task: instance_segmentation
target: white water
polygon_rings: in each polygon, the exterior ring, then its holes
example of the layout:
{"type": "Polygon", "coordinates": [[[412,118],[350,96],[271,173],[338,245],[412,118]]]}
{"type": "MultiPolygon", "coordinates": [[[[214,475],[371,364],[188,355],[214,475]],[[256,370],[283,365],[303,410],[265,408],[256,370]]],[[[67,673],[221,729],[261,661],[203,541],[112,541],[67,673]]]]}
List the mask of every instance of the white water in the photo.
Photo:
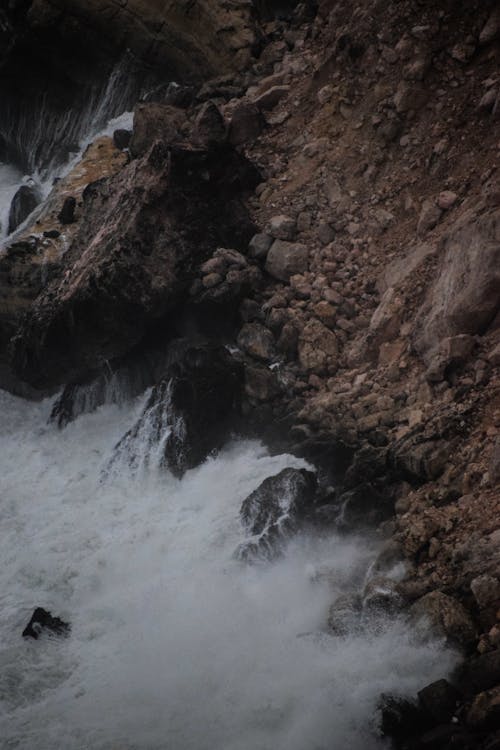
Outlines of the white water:
{"type": "Polygon", "coordinates": [[[411,694],[449,669],[453,658],[438,645],[418,645],[402,623],[345,638],[333,638],[325,632],[327,609],[338,593],[360,582],[376,551],[373,542],[356,538],[296,539],[280,561],[249,567],[236,561],[232,554],[244,537],[238,516],[241,502],[265,478],[290,465],[304,465],[290,456],[269,457],[259,444],[246,442],[231,445],[217,458],[188,473],[181,481],[151,468],[132,477],[124,466],[103,484],[99,479],[117,441],[134,422],[145,399],[121,407],[108,405],[79,418],[62,431],[46,423],[51,404],[30,404],[0,392],[0,522],[2,530],[0,553],[0,747],[5,750],[225,750],[368,750],[381,744],[373,732],[373,711],[381,691],[411,694]],[[23,641],[21,633],[35,606],[42,606],[72,623],[70,638],[23,641]],[[334,571],[333,582],[314,574],[325,567],[334,571]]]}
{"type": "Polygon", "coordinates": [[[22,173],[14,166],[0,162],[0,240],[6,236],[8,230],[9,214],[11,203],[14,196],[22,182],[22,173]]]}

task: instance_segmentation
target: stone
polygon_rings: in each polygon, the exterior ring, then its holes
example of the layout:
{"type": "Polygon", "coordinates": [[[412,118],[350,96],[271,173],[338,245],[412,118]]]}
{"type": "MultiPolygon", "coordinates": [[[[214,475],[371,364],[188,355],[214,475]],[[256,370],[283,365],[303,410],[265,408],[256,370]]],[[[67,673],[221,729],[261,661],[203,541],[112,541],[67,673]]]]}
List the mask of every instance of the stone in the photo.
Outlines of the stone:
{"type": "Polygon", "coordinates": [[[304,327],[299,336],[298,352],[300,365],[303,369],[320,375],[329,369],[336,367],[338,354],[338,343],[335,334],[331,331],[318,320],[312,318],[304,327]]]}
{"type": "Polygon", "coordinates": [[[258,323],[248,323],[243,326],[238,335],[237,342],[238,346],[247,354],[252,357],[263,361],[268,362],[275,356],[275,342],[272,333],[265,327],[258,323]]]}
{"type": "Polygon", "coordinates": [[[493,446],[488,465],[489,481],[493,487],[500,485],[500,439],[498,436],[493,446]]]}
{"type": "Polygon", "coordinates": [[[410,608],[410,618],[423,636],[427,635],[444,638],[459,646],[466,648],[474,641],[476,634],[475,626],[470,616],[458,600],[439,591],[433,591],[418,599],[410,608]]]}
{"type": "Polygon", "coordinates": [[[245,395],[254,401],[269,402],[281,393],[281,388],[274,371],[265,366],[245,363],[245,395]]]}
{"type": "Polygon", "coordinates": [[[401,81],[398,86],[398,88],[393,100],[396,111],[400,114],[404,114],[411,110],[419,110],[426,103],[428,96],[427,92],[423,87],[416,84],[410,84],[405,81],[401,81]]]}
{"type": "Polygon", "coordinates": [[[479,43],[484,46],[495,40],[500,34],[500,11],[496,6],[490,14],[485,25],[482,29],[479,36],[479,43]]]}
{"type": "Polygon", "coordinates": [[[226,125],[222,114],[216,104],[212,101],[207,101],[202,106],[195,119],[192,134],[192,138],[194,142],[204,145],[218,144],[224,141],[226,137],[226,125]]]}
{"type": "Polygon", "coordinates": [[[292,243],[279,240],[275,240],[268,253],[265,266],[266,271],[276,279],[287,282],[293,274],[301,273],[307,270],[309,254],[307,246],[300,243],[292,243]]]}
{"type": "Polygon", "coordinates": [[[416,317],[414,329],[414,344],[417,351],[429,365],[437,348],[445,338],[464,334],[473,335],[482,333],[493,320],[497,312],[500,293],[500,210],[496,208],[479,215],[472,211],[463,212],[446,236],[439,271],[435,275],[435,280],[428,289],[423,303],[416,317]]]}
{"type": "Polygon", "coordinates": [[[128,149],[132,135],[132,131],[124,129],[118,129],[113,132],[113,144],[120,150],[128,149]]]}
{"type": "Polygon", "coordinates": [[[76,222],[75,215],[76,203],[76,199],[72,196],[68,196],[64,201],[61,211],[58,215],[58,219],[62,225],[67,225],[76,222]]]}
{"type": "Polygon", "coordinates": [[[253,103],[249,101],[241,101],[233,111],[229,127],[229,141],[236,146],[249,145],[253,144],[260,135],[264,127],[264,122],[259,108],[253,103]]]}
{"type": "Polygon", "coordinates": [[[485,113],[491,113],[495,106],[498,98],[499,92],[496,88],[491,88],[482,96],[479,102],[477,109],[485,113]]]}
{"type": "Polygon", "coordinates": [[[437,201],[437,205],[440,209],[444,210],[448,210],[453,207],[456,203],[458,199],[457,194],[451,191],[442,191],[438,196],[437,201]]]}
{"type": "Polygon", "coordinates": [[[186,119],[185,113],[182,109],[161,103],[152,102],[138,104],[134,111],[134,116],[132,136],[129,143],[130,154],[136,158],[144,156],[151,148],[156,141],[160,141],[166,144],[172,144],[178,142],[181,138],[181,131],[186,119]]]}
{"type": "Polygon", "coordinates": [[[342,493],[338,499],[340,510],[338,521],[339,526],[344,529],[353,530],[360,528],[372,528],[391,517],[394,511],[394,504],[390,498],[381,494],[370,481],[364,481],[354,488],[342,493]]]}
{"type": "Polygon", "coordinates": [[[455,712],[460,695],[459,691],[445,679],[440,679],[422,688],[418,693],[419,702],[423,710],[438,724],[447,722],[452,718],[455,712]]]}
{"type": "Polygon", "coordinates": [[[268,252],[273,242],[273,238],[267,233],[258,233],[251,238],[249,245],[249,256],[253,258],[261,260],[267,257],[268,252]]]}
{"type": "Polygon", "coordinates": [[[278,350],[291,360],[295,358],[297,352],[299,335],[296,326],[292,323],[285,323],[278,338],[277,346],[278,350]]]}
{"type": "Polygon", "coordinates": [[[426,234],[430,231],[435,228],[441,218],[442,212],[441,208],[432,200],[425,200],[422,206],[417,225],[417,233],[420,237],[426,234]]]}
{"type": "Polygon", "coordinates": [[[442,341],[437,349],[433,354],[427,357],[431,360],[428,369],[426,373],[426,377],[429,382],[438,382],[442,381],[451,368],[462,364],[468,360],[475,346],[475,339],[471,336],[466,334],[463,334],[451,337],[448,337],[442,341]]]}
{"type": "Polygon", "coordinates": [[[212,288],[218,285],[222,282],[223,278],[219,273],[212,272],[203,277],[202,282],[203,286],[208,289],[212,288]]]}
{"type": "Polygon", "coordinates": [[[467,660],[458,670],[455,677],[459,689],[466,695],[473,695],[500,685],[500,650],[495,650],[467,660]]]}
{"type": "Polygon", "coordinates": [[[290,88],[288,85],[282,85],[280,86],[274,86],[268,89],[254,100],[254,104],[261,110],[271,110],[283,99],[288,95],[290,88]]]}
{"type": "Polygon", "coordinates": [[[252,493],[243,501],[240,512],[241,521],[250,538],[238,548],[237,555],[240,559],[249,560],[259,557],[269,559],[279,554],[286,540],[296,533],[314,504],[317,491],[317,482],[315,473],[303,469],[287,468],[276,475],[268,478],[252,493]]]}
{"type": "Polygon", "coordinates": [[[383,736],[390,737],[400,746],[401,741],[407,740],[420,734],[428,725],[428,721],[422,713],[421,709],[414,703],[404,698],[396,696],[382,694],[378,709],[380,716],[380,729],[383,736]]]}
{"type": "Polygon", "coordinates": [[[467,724],[475,728],[488,729],[497,729],[500,724],[500,686],[488,690],[480,693],[475,698],[467,713],[466,720],[467,724]]]}
{"type": "Polygon", "coordinates": [[[12,233],[22,224],[40,203],[40,196],[37,190],[34,186],[26,185],[22,185],[15,194],[12,200],[10,207],[8,221],[8,234],[12,233]]]}
{"type": "Polygon", "coordinates": [[[51,613],[41,607],[37,607],[34,611],[32,616],[28,624],[23,631],[22,636],[26,638],[29,637],[37,640],[41,635],[46,634],[62,635],[64,636],[68,635],[71,629],[70,625],[62,620],[58,617],[54,617],[51,613]]]}
{"type": "Polygon", "coordinates": [[[390,616],[395,614],[403,608],[404,601],[398,590],[397,583],[389,578],[378,576],[369,580],[363,591],[362,604],[363,602],[363,612],[371,616],[390,616]]]}
{"type": "Polygon", "coordinates": [[[480,609],[484,609],[493,605],[500,603],[500,583],[499,579],[489,574],[484,574],[475,578],[471,582],[470,587],[476,601],[480,609]]]}
{"type": "Polygon", "coordinates": [[[268,227],[268,234],[275,239],[284,240],[293,240],[296,233],[296,221],[291,217],[284,215],[277,215],[270,219],[268,227]]]}
{"type": "Polygon", "coordinates": [[[336,309],[327,301],[324,300],[317,303],[314,307],[314,313],[319,320],[326,325],[329,329],[334,329],[337,315],[336,309]]]}
{"type": "Polygon", "coordinates": [[[187,470],[196,467],[211,454],[222,447],[240,416],[243,387],[243,368],[224,347],[207,345],[186,347],[164,373],[163,377],[153,389],[141,415],[134,426],[121,438],[107,467],[108,472],[113,470],[116,462],[127,460],[133,472],[144,459],[143,437],[146,426],[151,451],[157,451],[161,445],[162,463],[176,478],[181,478],[187,470]]]}

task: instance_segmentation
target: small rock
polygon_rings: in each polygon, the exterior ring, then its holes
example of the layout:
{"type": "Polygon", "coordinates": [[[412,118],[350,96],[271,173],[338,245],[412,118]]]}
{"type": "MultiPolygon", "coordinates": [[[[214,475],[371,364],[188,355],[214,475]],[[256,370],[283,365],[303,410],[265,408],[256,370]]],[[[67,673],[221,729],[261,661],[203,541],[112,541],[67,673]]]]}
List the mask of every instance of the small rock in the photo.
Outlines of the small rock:
{"type": "Polygon", "coordinates": [[[475,578],[471,582],[470,587],[476,601],[480,609],[484,609],[495,604],[500,601],[500,581],[496,578],[488,574],[484,574],[475,578]]]}
{"type": "Polygon", "coordinates": [[[258,259],[264,259],[267,255],[270,248],[273,242],[273,238],[267,233],[258,233],[251,238],[249,245],[249,253],[250,257],[258,259]]]}
{"type": "Polygon", "coordinates": [[[38,607],[35,610],[28,624],[21,635],[24,637],[30,637],[34,639],[38,639],[40,635],[46,632],[61,635],[68,635],[72,626],[57,617],[53,617],[51,613],[42,608],[38,607]]]}
{"type": "Polygon", "coordinates": [[[269,89],[256,98],[254,102],[255,105],[262,110],[269,110],[274,108],[281,100],[287,96],[290,90],[290,86],[286,85],[279,86],[274,86],[269,89]]]}
{"type": "Polygon", "coordinates": [[[293,240],[296,233],[296,221],[291,217],[284,215],[279,215],[271,218],[269,223],[268,232],[273,238],[281,240],[293,240]]]}
{"type": "Polygon", "coordinates": [[[220,143],[224,141],[226,137],[226,125],[223,117],[217,105],[213,101],[208,101],[203,104],[195,120],[192,137],[195,142],[205,144],[220,143]]]}
{"type": "Polygon", "coordinates": [[[67,225],[76,222],[75,216],[76,200],[73,196],[70,196],[65,199],[61,212],[58,215],[58,219],[62,225],[67,225]]]}
{"type": "Polygon", "coordinates": [[[468,725],[476,728],[487,729],[496,729],[500,724],[500,686],[482,692],[476,696],[467,714],[466,720],[468,725]]]}
{"type": "Polygon", "coordinates": [[[273,335],[267,328],[258,323],[247,323],[241,329],[237,339],[238,346],[250,356],[263,361],[267,362],[272,359],[275,354],[275,344],[273,335]]]}
{"type": "Polygon", "coordinates": [[[456,202],[458,198],[457,194],[451,191],[444,191],[439,194],[437,201],[437,204],[440,209],[445,210],[449,210],[456,202]]]}
{"type": "Polygon", "coordinates": [[[442,215],[442,211],[433,200],[425,200],[422,206],[417,225],[417,234],[421,236],[425,235],[428,231],[432,230],[438,223],[442,215]]]}
{"type": "Polygon", "coordinates": [[[243,101],[238,104],[233,112],[229,128],[229,139],[230,143],[236,146],[254,143],[261,133],[264,126],[263,118],[259,109],[254,103],[247,101],[243,101]]]}
{"type": "Polygon", "coordinates": [[[459,692],[445,679],[441,679],[428,685],[418,692],[418,696],[419,702],[422,707],[433,719],[437,723],[444,723],[450,720],[454,714],[457,702],[460,696],[459,692]]]}
{"type": "Polygon", "coordinates": [[[40,196],[36,188],[30,185],[22,185],[15,194],[12,200],[9,212],[8,223],[8,233],[10,234],[16,230],[27,218],[37,206],[40,202],[40,196]]]}
{"type": "Polygon", "coordinates": [[[203,277],[202,282],[203,286],[207,289],[213,288],[221,283],[223,279],[219,273],[212,272],[203,277]]]}
{"type": "Polygon", "coordinates": [[[307,270],[308,266],[308,259],[309,255],[307,246],[299,243],[291,243],[280,240],[275,240],[268,253],[265,268],[270,275],[279,280],[287,282],[293,274],[301,273],[307,270]]]}

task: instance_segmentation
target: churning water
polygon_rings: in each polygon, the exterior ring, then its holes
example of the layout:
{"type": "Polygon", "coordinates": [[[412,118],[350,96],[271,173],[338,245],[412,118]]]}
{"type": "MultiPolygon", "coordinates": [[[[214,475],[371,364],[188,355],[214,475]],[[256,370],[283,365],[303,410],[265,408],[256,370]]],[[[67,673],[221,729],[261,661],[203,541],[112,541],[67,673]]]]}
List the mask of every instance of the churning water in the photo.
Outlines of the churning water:
{"type": "Polygon", "coordinates": [[[51,403],[32,404],[0,392],[0,523],[3,531],[0,552],[0,748],[12,750],[241,750],[369,750],[383,745],[374,728],[374,711],[380,692],[412,693],[450,669],[452,657],[438,644],[419,645],[404,624],[396,622],[339,639],[325,632],[328,606],[339,593],[359,584],[376,552],[375,543],[358,537],[296,537],[280,560],[254,565],[239,563],[232,553],[244,539],[238,513],[243,499],[267,477],[288,466],[303,466],[303,462],[289,455],[271,457],[257,442],[236,442],[179,481],[153,466],[131,473],[125,461],[103,481],[102,473],[119,438],[136,422],[145,398],[120,405],[105,405],[60,430],[47,422],[51,403]],[[20,635],[35,606],[42,606],[72,623],[71,636],[27,641],[20,635]]]}

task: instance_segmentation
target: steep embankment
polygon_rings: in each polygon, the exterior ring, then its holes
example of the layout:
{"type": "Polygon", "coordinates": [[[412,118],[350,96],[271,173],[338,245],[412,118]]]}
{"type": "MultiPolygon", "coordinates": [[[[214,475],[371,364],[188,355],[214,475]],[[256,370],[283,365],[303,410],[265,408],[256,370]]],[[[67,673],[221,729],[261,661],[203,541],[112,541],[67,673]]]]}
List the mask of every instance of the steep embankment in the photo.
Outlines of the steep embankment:
{"type": "MultiPolygon", "coordinates": [[[[61,231],[60,237],[22,237],[0,262],[3,283],[0,310],[3,365],[37,387],[52,388],[74,377],[89,378],[103,362],[192,331],[238,344],[246,370],[246,413],[261,426],[272,421],[288,431],[296,448],[330,468],[334,455],[339,486],[331,508],[343,507],[345,525],[379,522],[393,541],[392,552],[405,558],[409,570],[397,593],[409,604],[416,600],[448,635],[457,636],[469,653],[480,652],[490,665],[498,663],[500,461],[499,338],[500,277],[499,98],[500,14],[494,3],[330,2],[323,0],[314,16],[312,4],[300,4],[289,21],[270,21],[260,27],[261,45],[242,73],[213,79],[197,91],[180,88],[174,101],[159,90],[156,102],[141,105],[136,111],[130,163],[121,167],[119,150],[107,142],[105,162],[115,173],[77,193],[76,224],[61,227],[57,217],[64,198],[71,194],[71,182],[55,194],[37,229],[61,231]],[[261,231],[248,243],[255,226],[261,231]]],[[[477,748],[494,714],[496,694],[482,696],[467,725],[477,748]]],[[[499,684],[500,673],[476,683],[475,693],[499,684]]],[[[182,34],[167,17],[157,34],[182,34]]],[[[200,54],[212,60],[213,46],[200,43],[200,54]]]]}

